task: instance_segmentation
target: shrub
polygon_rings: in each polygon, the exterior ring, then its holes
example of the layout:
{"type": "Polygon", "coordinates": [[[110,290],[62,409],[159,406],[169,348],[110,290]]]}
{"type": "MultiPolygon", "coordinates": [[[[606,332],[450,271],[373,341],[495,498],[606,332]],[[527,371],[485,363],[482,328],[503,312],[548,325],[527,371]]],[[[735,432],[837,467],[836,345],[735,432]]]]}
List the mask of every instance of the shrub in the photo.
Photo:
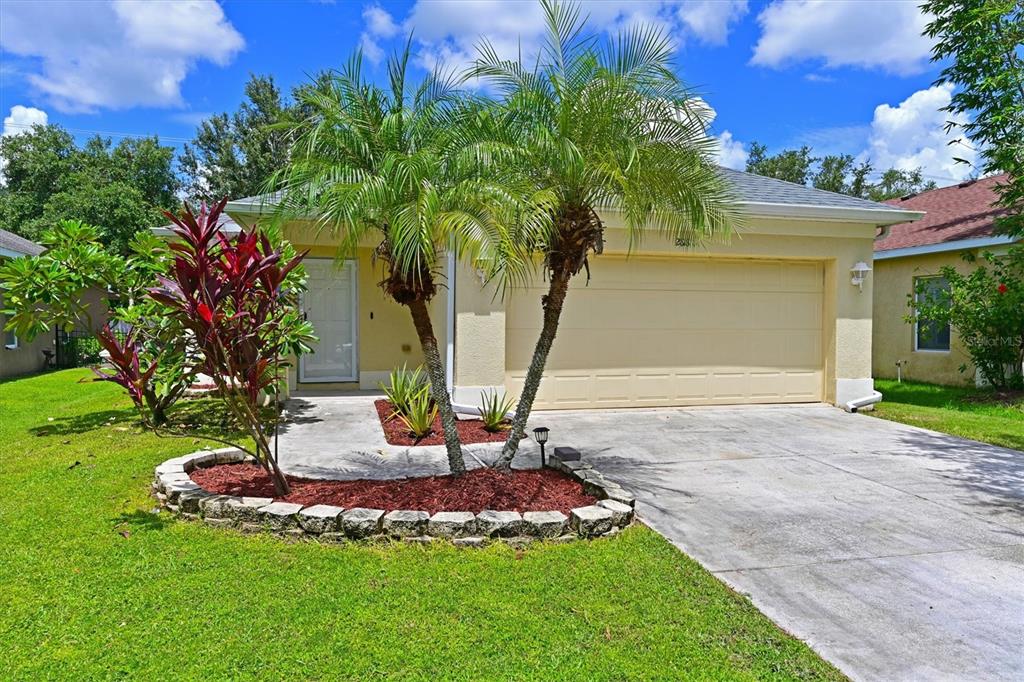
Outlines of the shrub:
{"type": "Polygon", "coordinates": [[[490,390],[483,393],[481,397],[480,415],[485,431],[494,432],[508,428],[508,422],[506,416],[511,412],[515,405],[515,400],[508,397],[506,393],[498,394],[496,390],[490,390]]]}
{"type": "MultiPolygon", "coordinates": [[[[261,410],[261,393],[279,392],[283,377],[280,367],[283,355],[306,353],[313,338],[311,325],[303,320],[297,308],[298,292],[302,285],[301,271],[296,270],[305,254],[295,254],[287,244],[275,246],[268,231],[253,227],[228,240],[217,227],[226,199],[209,209],[204,204],[198,216],[186,208],[181,218],[168,213],[177,240],[169,245],[175,254],[165,276],[157,276],[158,286],[148,289],[148,298],[160,306],[165,316],[178,324],[183,335],[195,340],[202,362],[200,370],[212,377],[228,409],[254,442],[254,448],[217,439],[252,454],[273,479],[276,495],[286,495],[290,488],[277,462],[276,450],[272,445],[272,424],[261,410]]],[[[140,363],[140,348],[135,339],[135,329],[122,345],[107,328],[98,337],[109,353],[113,374],[97,371],[100,378],[122,384],[144,416],[143,401],[161,360],[140,363]]]]}
{"type": "Polygon", "coordinates": [[[389,418],[397,416],[408,415],[411,402],[426,384],[426,378],[421,365],[410,371],[405,364],[404,366],[392,370],[389,377],[389,384],[380,383],[380,387],[384,392],[395,410],[389,418]]]}
{"type": "Polygon", "coordinates": [[[438,412],[438,408],[434,403],[430,394],[430,387],[424,384],[412,397],[408,403],[406,412],[398,415],[403,424],[407,427],[412,435],[417,438],[422,438],[430,434],[433,428],[434,420],[438,412]]]}
{"type": "MultiPolygon", "coordinates": [[[[1005,255],[983,254],[981,265],[971,272],[964,274],[949,266],[941,268],[940,272],[949,284],[948,294],[936,294],[923,285],[917,290],[918,300],[911,296],[909,303],[915,310],[907,319],[912,322],[915,314],[938,323],[951,325],[964,344],[974,364],[987,382],[997,389],[1024,389],[1024,262],[1024,246],[1013,246],[1005,255]]],[[[967,253],[963,258],[970,263],[978,260],[972,255],[967,253]]]]}

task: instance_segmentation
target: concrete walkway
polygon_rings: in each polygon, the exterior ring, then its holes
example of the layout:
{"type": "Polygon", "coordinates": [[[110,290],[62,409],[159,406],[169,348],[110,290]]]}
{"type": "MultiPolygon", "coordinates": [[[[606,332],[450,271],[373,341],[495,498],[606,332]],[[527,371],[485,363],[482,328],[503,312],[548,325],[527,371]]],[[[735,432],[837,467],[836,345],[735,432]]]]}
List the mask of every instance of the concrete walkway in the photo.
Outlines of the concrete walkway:
{"type": "MultiPolygon", "coordinates": [[[[445,447],[441,445],[409,447],[388,445],[373,402],[378,396],[374,393],[347,396],[297,397],[289,400],[286,406],[289,421],[280,429],[279,460],[283,470],[292,475],[314,478],[343,480],[354,479],[382,479],[442,475],[450,473],[445,447]]],[[[471,469],[491,465],[499,455],[503,443],[490,443],[463,446],[467,468],[471,469]]],[[[524,440],[512,464],[513,468],[538,468],[540,464],[539,448],[532,441],[524,440]]]]}
{"type": "MultiPolygon", "coordinates": [[[[752,601],[778,624],[806,642],[856,680],[1024,680],[1024,454],[828,407],[801,406],[559,412],[538,412],[531,424],[551,427],[551,446],[574,445],[604,473],[637,496],[637,510],[643,520],[752,601]]],[[[348,478],[441,474],[448,472],[443,447],[401,448],[386,445],[370,397],[300,399],[289,404],[294,420],[282,437],[282,463],[288,472],[315,477],[348,478]]],[[[495,447],[469,446],[470,467],[494,460],[495,447]]],[[[536,445],[524,440],[525,453],[516,466],[536,466],[536,445]]]]}
{"type": "Polygon", "coordinates": [[[856,680],[1024,680],[1024,454],[822,406],[537,413],[536,421],[552,428],[551,442],[577,446],[604,473],[638,497],[637,511],[644,520],[738,591],[747,594],[761,610],[856,680]]]}

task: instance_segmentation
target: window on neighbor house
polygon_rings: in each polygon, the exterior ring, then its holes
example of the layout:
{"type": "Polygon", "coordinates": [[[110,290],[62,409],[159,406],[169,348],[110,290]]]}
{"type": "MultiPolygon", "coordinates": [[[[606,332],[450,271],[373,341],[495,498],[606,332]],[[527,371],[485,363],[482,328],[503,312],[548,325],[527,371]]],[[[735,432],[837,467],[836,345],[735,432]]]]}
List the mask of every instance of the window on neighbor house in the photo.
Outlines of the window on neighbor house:
{"type": "MultiPolygon", "coordinates": [[[[950,351],[951,332],[949,324],[926,319],[919,316],[915,323],[915,351],[950,351]]],[[[914,284],[915,296],[915,301],[923,301],[948,300],[949,292],[949,285],[946,279],[940,276],[915,278],[914,284]]]]}
{"type": "MultiPolygon", "coordinates": [[[[3,343],[5,348],[13,350],[18,348],[18,339],[13,331],[2,331],[6,324],[7,320],[5,315],[0,314],[0,330],[3,336],[3,343]]],[[[0,295],[0,311],[3,307],[3,297],[0,295]]]]}

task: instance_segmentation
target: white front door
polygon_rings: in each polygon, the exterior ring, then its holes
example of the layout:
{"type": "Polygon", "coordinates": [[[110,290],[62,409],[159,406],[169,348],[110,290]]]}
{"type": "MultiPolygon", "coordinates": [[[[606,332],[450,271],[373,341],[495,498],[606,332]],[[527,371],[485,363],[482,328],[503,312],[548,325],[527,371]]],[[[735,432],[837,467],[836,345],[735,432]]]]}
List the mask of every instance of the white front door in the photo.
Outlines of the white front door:
{"type": "Polygon", "coordinates": [[[357,296],[356,261],[347,261],[340,267],[331,259],[306,259],[304,263],[308,276],[308,287],[302,298],[302,307],[307,319],[313,326],[319,341],[313,345],[313,352],[302,356],[299,365],[299,381],[304,382],[342,382],[358,380],[357,345],[357,296]]]}

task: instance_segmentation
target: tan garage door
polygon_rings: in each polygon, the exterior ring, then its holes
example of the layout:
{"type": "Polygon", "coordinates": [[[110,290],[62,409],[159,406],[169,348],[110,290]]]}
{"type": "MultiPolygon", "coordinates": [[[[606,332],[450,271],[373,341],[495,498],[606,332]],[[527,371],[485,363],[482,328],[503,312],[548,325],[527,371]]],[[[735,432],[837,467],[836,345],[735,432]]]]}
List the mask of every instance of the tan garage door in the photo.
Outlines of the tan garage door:
{"type": "MultiPolygon", "coordinates": [[[[753,260],[620,258],[595,257],[588,287],[580,276],[570,291],[536,404],[540,408],[578,408],[798,402],[821,401],[823,384],[823,267],[821,263],[753,260]]],[[[540,295],[544,292],[539,287],[516,295],[507,307],[506,384],[511,394],[519,395],[541,322],[540,295]]]]}

